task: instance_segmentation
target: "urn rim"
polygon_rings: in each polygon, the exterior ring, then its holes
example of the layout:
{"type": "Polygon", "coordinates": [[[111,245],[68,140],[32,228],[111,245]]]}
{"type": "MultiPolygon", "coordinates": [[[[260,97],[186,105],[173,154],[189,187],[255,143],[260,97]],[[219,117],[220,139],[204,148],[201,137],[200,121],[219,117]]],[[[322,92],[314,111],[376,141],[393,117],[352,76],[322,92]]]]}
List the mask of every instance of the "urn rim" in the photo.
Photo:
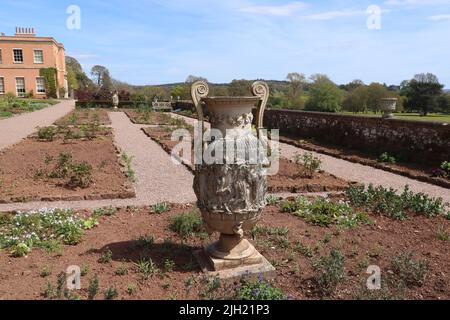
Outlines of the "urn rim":
{"type": "Polygon", "coordinates": [[[247,96],[219,96],[213,97],[215,96],[211,97],[207,97],[203,98],[201,100],[207,104],[216,104],[237,103],[244,103],[248,104],[251,103],[255,103],[255,104],[261,100],[261,98],[259,97],[247,96]]]}

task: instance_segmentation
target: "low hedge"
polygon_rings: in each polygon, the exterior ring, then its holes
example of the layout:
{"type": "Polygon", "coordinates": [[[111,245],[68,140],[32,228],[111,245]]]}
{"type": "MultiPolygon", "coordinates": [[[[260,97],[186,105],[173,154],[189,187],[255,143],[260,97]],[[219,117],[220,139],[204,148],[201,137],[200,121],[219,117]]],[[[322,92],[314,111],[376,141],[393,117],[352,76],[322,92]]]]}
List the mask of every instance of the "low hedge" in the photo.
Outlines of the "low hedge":
{"type": "MultiPolygon", "coordinates": [[[[76,103],[76,107],[81,109],[100,108],[111,109],[114,107],[112,101],[77,101],[76,103]]],[[[127,109],[128,108],[134,108],[145,107],[152,108],[152,104],[150,103],[144,103],[140,102],[138,103],[131,101],[120,101],[119,104],[119,108],[127,109]]]]}

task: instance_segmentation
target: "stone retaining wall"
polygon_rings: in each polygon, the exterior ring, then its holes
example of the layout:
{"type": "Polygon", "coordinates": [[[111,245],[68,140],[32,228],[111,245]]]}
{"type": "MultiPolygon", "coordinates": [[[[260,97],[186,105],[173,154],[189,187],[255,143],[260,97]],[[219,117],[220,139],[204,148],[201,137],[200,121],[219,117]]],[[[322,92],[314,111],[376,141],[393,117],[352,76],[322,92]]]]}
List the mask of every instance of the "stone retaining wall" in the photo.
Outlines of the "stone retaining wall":
{"type": "Polygon", "coordinates": [[[345,148],[357,149],[378,155],[386,151],[398,159],[414,162],[423,163],[435,166],[440,165],[442,161],[450,161],[450,124],[392,119],[386,120],[378,117],[351,116],[326,113],[270,109],[266,111],[264,119],[264,127],[280,129],[281,135],[297,138],[311,138],[345,148]]]}

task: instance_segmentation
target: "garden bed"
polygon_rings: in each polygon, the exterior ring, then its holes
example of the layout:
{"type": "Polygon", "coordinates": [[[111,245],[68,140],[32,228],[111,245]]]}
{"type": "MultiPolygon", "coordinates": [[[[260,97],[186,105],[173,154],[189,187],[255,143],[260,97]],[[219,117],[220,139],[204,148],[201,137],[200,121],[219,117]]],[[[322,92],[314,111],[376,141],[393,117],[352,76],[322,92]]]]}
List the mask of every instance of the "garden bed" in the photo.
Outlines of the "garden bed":
{"type": "MultiPolygon", "coordinates": [[[[369,213],[356,224],[349,224],[354,209],[337,225],[333,223],[325,227],[297,215],[297,212],[286,212],[292,201],[281,203],[272,198],[271,205],[266,208],[260,224],[246,236],[276,268],[276,278],[272,281],[223,283],[213,279],[207,280],[201,272],[193,256],[194,251],[217,239],[217,235],[209,239],[201,227],[200,216],[193,205],[175,205],[159,204],[151,208],[104,209],[91,212],[80,212],[82,228],[86,229],[77,238],[65,233],[61,235],[63,240],[77,245],[71,246],[45,245],[46,250],[35,248],[25,258],[12,258],[7,247],[0,254],[0,299],[47,299],[64,298],[64,290],[58,290],[58,275],[72,265],[80,266],[82,272],[81,289],[66,296],[70,299],[87,299],[90,293],[96,299],[191,299],[258,298],[293,299],[450,299],[450,249],[448,237],[450,222],[442,217],[432,217],[408,213],[408,220],[395,220],[384,215],[369,213]],[[369,276],[366,272],[370,264],[381,267],[382,290],[368,291],[365,284],[369,276]]],[[[321,213],[327,212],[332,217],[338,198],[332,207],[323,204],[328,201],[321,199],[310,199],[309,210],[327,207],[321,213]],[[318,200],[322,205],[310,204],[318,200]]],[[[5,216],[0,221],[0,227],[6,233],[6,225],[16,223],[5,216]]],[[[343,213],[349,206],[340,202],[338,211],[343,213]]]]}
{"type": "Polygon", "coordinates": [[[112,110],[102,109],[77,109],[75,110],[56,122],[55,121],[55,125],[62,126],[77,126],[81,125],[85,123],[96,121],[100,125],[110,125],[111,123],[108,112],[112,110]]]}
{"type": "Polygon", "coordinates": [[[417,164],[395,163],[389,163],[381,162],[376,157],[354,150],[349,150],[328,145],[321,144],[319,145],[312,142],[286,137],[280,137],[280,142],[289,144],[303,149],[320,153],[351,162],[373,167],[420,181],[433,184],[447,188],[450,188],[450,179],[448,178],[432,176],[437,168],[427,168],[417,164]]]}
{"type": "Polygon", "coordinates": [[[56,133],[56,128],[51,127],[40,130],[41,134],[50,141],[42,141],[35,135],[16,145],[0,152],[0,203],[28,202],[33,201],[65,201],[128,198],[134,197],[135,193],[131,183],[127,178],[123,167],[119,162],[119,153],[114,144],[110,130],[102,128],[94,132],[90,127],[81,132],[78,128],[71,128],[65,133],[56,133]],[[83,134],[89,135],[89,139],[83,137],[83,134]]]}
{"type": "Polygon", "coordinates": [[[160,112],[137,110],[128,109],[124,111],[125,113],[130,119],[134,124],[161,125],[165,125],[170,124],[172,119],[170,114],[160,112]]]}
{"type": "MultiPolygon", "coordinates": [[[[351,184],[356,184],[353,182],[349,182],[320,170],[314,170],[310,173],[301,163],[297,163],[281,157],[279,164],[279,171],[277,175],[272,176],[268,176],[268,192],[273,193],[281,193],[288,192],[292,193],[313,192],[319,192],[342,191],[346,189],[351,184]]],[[[172,131],[176,128],[172,127],[152,127],[142,129],[144,133],[160,145],[168,154],[172,154],[172,151],[179,142],[171,140],[172,131]]],[[[189,161],[181,157],[183,164],[192,172],[194,171],[193,158],[189,161]]]]}
{"type": "Polygon", "coordinates": [[[12,117],[13,116],[36,111],[46,108],[59,102],[55,100],[38,100],[20,99],[13,97],[9,98],[4,98],[0,99],[0,119],[12,117]]]}

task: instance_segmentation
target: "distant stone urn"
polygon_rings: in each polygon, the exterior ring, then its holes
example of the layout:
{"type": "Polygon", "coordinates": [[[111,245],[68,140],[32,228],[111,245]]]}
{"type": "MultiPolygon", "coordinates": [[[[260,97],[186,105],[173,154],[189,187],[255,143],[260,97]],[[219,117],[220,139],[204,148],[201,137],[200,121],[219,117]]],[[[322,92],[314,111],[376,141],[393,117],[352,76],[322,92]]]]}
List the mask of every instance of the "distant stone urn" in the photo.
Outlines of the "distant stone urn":
{"type": "Polygon", "coordinates": [[[266,150],[267,142],[260,133],[262,127],[263,117],[269,94],[268,84],[260,81],[253,84],[253,96],[243,97],[208,97],[209,89],[207,83],[199,81],[193,84],[191,92],[198,114],[202,129],[198,131],[203,137],[203,105],[208,109],[211,128],[220,131],[222,137],[200,145],[204,154],[221,154],[212,165],[202,160],[202,164],[196,164],[194,184],[194,188],[205,225],[210,233],[215,232],[220,232],[220,239],[205,249],[210,263],[216,271],[247,265],[259,264],[263,262],[263,258],[249,242],[244,237],[244,231],[253,229],[261,217],[262,211],[266,204],[265,200],[267,188],[266,168],[268,163],[266,150]],[[253,133],[252,126],[254,117],[251,110],[257,106],[256,118],[257,134],[253,133]],[[235,152],[226,152],[231,148],[236,148],[235,152]]]}
{"type": "Polygon", "coordinates": [[[396,105],[398,100],[397,98],[383,98],[385,99],[381,99],[382,110],[384,111],[383,118],[385,119],[389,119],[394,117],[394,113],[396,109],[396,105]]]}
{"type": "Polygon", "coordinates": [[[114,109],[118,109],[119,105],[119,96],[117,92],[114,92],[114,93],[112,97],[112,101],[114,109]]]}

